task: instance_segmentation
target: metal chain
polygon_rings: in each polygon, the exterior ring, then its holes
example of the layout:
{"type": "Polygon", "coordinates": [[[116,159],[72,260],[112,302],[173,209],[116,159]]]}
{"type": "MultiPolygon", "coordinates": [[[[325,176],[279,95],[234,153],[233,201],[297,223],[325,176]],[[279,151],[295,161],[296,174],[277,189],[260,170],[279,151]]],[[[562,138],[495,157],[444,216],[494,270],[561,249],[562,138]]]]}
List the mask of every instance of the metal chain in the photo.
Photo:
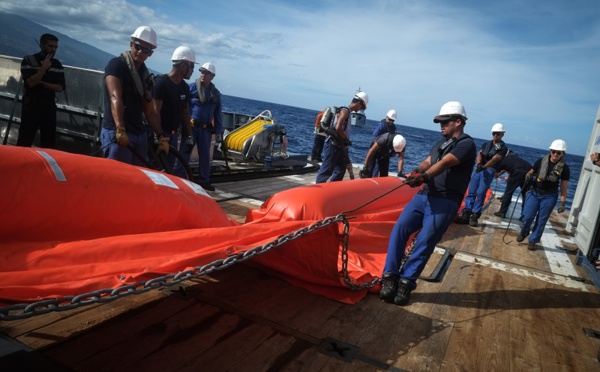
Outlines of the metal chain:
{"type": "Polygon", "coordinates": [[[374,286],[379,281],[379,277],[363,285],[356,285],[351,282],[348,272],[348,257],[349,223],[343,212],[335,217],[329,217],[308,226],[282,236],[268,243],[223,259],[216,260],[208,264],[174,274],[169,274],[134,284],[129,284],[113,288],[103,289],[74,296],[65,296],[60,298],[46,299],[30,303],[24,303],[0,307],[0,319],[5,321],[25,319],[37,315],[70,310],[83,306],[99,303],[107,303],[134,294],[142,294],[151,290],[175,285],[187,280],[200,277],[224,269],[281,246],[289,242],[338,222],[342,222],[344,226],[342,237],[342,271],[345,283],[353,290],[358,290],[374,286]]]}

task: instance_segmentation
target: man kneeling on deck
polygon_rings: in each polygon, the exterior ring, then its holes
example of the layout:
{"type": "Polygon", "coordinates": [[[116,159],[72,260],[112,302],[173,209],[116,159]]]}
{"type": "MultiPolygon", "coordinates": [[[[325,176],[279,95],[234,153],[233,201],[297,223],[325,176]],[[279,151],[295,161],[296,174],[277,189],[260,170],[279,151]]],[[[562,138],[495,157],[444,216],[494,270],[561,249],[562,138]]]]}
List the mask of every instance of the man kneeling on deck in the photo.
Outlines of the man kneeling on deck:
{"type": "Polygon", "coordinates": [[[416,288],[416,283],[435,247],[455,217],[468,186],[477,154],[475,143],[471,137],[464,133],[464,128],[467,118],[464,107],[460,102],[450,101],[441,107],[440,114],[434,117],[433,121],[440,124],[443,138],[434,145],[428,157],[408,177],[406,182],[412,187],[424,186],[406,206],[400,215],[391,233],[383,274],[383,285],[380,291],[380,298],[398,305],[404,305],[408,303],[410,292],[416,288]],[[411,253],[404,263],[406,245],[411,235],[420,229],[411,253]]]}

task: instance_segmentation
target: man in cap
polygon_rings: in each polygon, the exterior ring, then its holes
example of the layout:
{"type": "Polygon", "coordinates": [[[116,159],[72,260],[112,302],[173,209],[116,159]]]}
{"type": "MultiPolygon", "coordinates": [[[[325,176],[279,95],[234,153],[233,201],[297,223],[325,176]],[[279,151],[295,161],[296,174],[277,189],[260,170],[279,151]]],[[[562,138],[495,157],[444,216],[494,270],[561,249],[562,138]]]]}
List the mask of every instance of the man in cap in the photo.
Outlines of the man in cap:
{"type": "Polygon", "coordinates": [[[383,271],[383,283],[380,293],[380,299],[400,305],[407,305],[411,291],[415,289],[417,280],[438,243],[456,215],[468,186],[476,156],[476,147],[472,138],[464,133],[464,128],[467,118],[463,105],[456,101],[450,101],[443,105],[439,114],[432,120],[440,125],[443,138],[434,145],[429,155],[408,177],[406,182],[412,187],[424,186],[406,206],[400,215],[390,235],[385,265],[383,271]],[[419,230],[412,251],[404,263],[406,247],[410,237],[419,230]]]}
{"type": "Polygon", "coordinates": [[[147,146],[148,140],[144,123],[144,117],[148,122],[161,151],[168,153],[168,138],[164,136],[160,126],[159,119],[154,109],[152,98],[153,77],[146,67],[145,62],[152,54],[157,45],[157,37],[155,32],[150,26],[139,26],[131,36],[130,49],[119,56],[111,59],[106,66],[104,75],[105,85],[104,115],[102,123],[101,139],[105,157],[131,164],[144,166],[147,158],[147,146]]]}
{"type": "Polygon", "coordinates": [[[465,199],[465,206],[461,216],[457,219],[456,223],[463,224],[468,224],[474,227],[478,226],[478,219],[481,215],[481,211],[485,202],[486,195],[496,174],[494,166],[497,162],[501,161],[508,152],[508,148],[502,140],[505,132],[503,124],[496,122],[491,129],[493,139],[484,143],[481,148],[478,154],[475,173],[471,179],[468,189],[468,193],[465,199]]]}
{"type": "Polygon", "coordinates": [[[347,106],[340,107],[331,128],[335,131],[327,137],[324,147],[324,157],[323,162],[317,174],[316,183],[323,183],[329,180],[333,182],[342,180],[347,169],[347,151],[346,147],[351,145],[350,138],[350,130],[351,126],[348,120],[352,111],[366,110],[368,102],[368,95],[364,92],[360,91],[354,95],[351,103],[347,106]]]}
{"type": "MultiPolygon", "coordinates": [[[[192,152],[195,144],[197,147],[199,162],[199,183],[202,188],[209,191],[215,191],[215,187],[210,182],[210,168],[211,144],[214,135],[217,142],[221,141],[222,131],[222,95],[212,82],[216,74],[216,69],[213,63],[207,62],[202,65],[200,69],[200,77],[194,82],[190,83],[191,105],[191,120],[193,143],[181,144],[180,151],[185,159],[189,161],[192,152]]],[[[182,165],[178,163],[176,167],[176,174],[184,173],[182,165]]]]}
{"type": "MultiPolygon", "coordinates": [[[[177,147],[179,129],[181,128],[186,138],[185,144],[193,146],[192,132],[191,130],[189,108],[190,92],[189,85],[184,81],[190,78],[193,73],[196,61],[195,52],[190,48],[186,46],[181,46],[176,48],[172,56],[172,69],[167,75],[160,75],[156,77],[154,87],[152,92],[154,108],[160,119],[161,127],[164,135],[169,138],[169,146],[177,147]]],[[[169,169],[173,169],[176,158],[170,154],[167,158],[169,169]]]]}

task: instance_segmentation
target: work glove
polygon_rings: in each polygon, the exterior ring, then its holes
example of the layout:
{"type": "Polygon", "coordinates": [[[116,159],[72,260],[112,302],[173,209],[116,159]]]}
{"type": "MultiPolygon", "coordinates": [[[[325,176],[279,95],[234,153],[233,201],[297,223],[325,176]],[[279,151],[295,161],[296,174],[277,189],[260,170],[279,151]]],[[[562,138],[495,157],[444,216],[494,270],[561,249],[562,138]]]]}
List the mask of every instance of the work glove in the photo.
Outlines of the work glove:
{"type": "Polygon", "coordinates": [[[169,140],[167,137],[163,136],[162,136],[158,138],[156,143],[158,148],[158,152],[163,152],[161,153],[168,154],[169,152],[169,140]]]}
{"type": "Polygon", "coordinates": [[[406,183],[408,183],[410,187],[414,187],[412,188],[418,187],[425,183],[429,182],[430,178],[424,171],[414,170],[413,170],[406,180],[406,183]]]}
{"type": "Polygon", "coordinates": [[[215,142],[222,142],[223,138],[222,140],[222,135],[217,134],[215,138],[215,142]]]}
{"type": "Polygon", "coordinates": [[[484,169],[482,164],[481,163],[477,163],[476,172],[477,173],[481,172],[484,169]]]}
{"type": "Polygon", "coordinates": [[[194,146],[194,141],[192,136],[188,136],[185,143],[186,148],[188,152],[191,151],[194,146]]]}
{"type": "Polygon", "coordinates": [[[352,145],[352,142],[347,138],[343,140],[343,145],[346,147],[348,147],[352,145]]]}
{"type": "Polygon", "coordinates": [[[561,213],[565,212],[566,208],[565,210],[565,202],[561,202],[558,208],[557,207],[557,212],[560,213],[561,213]]]}
{"type": "Polygon", "coordinates": [[[527,173],[525,176],[525,184],[530,184],[532,180],[533,176],[533,174],[531,173],[527,173]]]}
{"type": "Polygon", "coordinates": [[[124,127],[121,126],[116,128],[116,132],[115,136],[117,144],[124,147],[128,145],[129,144],[129,140],[124,127]]]}
{"type": "Polygon", "coordinates": [[[362,179],[366,178],[370,178],[370,174],[367,173],[366,168],[365,170],[364,168],[359,171],[359,177],[362,179]]]}

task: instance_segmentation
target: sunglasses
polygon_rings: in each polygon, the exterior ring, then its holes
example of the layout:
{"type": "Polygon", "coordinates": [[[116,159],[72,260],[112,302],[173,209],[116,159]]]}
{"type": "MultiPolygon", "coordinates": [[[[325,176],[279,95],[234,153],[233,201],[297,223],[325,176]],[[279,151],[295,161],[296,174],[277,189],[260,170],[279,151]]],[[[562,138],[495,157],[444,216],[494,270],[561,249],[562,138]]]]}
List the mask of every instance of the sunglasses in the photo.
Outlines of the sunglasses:
{"type": "Polygon", "coordinates": [[[561,155],[564,153],[561,151],[551,150],[551,153],[555,155],[561,155]]]}
{"type": "Polygon", "coordinates": [[[449,119],[445,120],[439,121],[439,124],[442,126],[448,125],[451,122],[453,122],[457,120],[458,119],[449,119]]]}
{"type": "Polygon", "coordinates": [[[199,70],[201,74],[212,75],[212,74],[209,70],[203,69],[201,69],[199,70]]]}
{"type": "Polygon", "coordinates": [[[495,136],[499,136],[503,134],[503,132],[493,132],[492,135],[495,136]]]}
{"type": "Polygon", "coordinates": [[[138,51],[140,51],[144,53],[145,54],[151,55],[153,53],[153,49],[149,47],[145,47],[139,44],[134,42],[134,48],[138,51]]]}
{"type": "Polygon", "coordinates": [[[359,101],[361,102],[361,106],[362,110],[365,110],[366,109],[366,105],[364,101],[363,100],[359,101]]]}

